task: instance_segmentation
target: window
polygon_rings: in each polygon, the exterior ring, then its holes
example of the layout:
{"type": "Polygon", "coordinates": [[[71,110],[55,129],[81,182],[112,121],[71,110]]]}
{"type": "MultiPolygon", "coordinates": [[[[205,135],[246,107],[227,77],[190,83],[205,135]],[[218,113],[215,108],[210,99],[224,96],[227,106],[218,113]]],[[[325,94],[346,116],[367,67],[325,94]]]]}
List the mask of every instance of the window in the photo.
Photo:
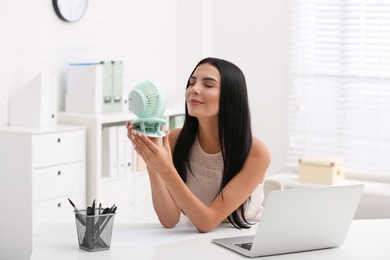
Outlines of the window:
{"type": "Polygon", "coordinates": [[[293,80],[289,95],[289,136],[288,165],[297,167],[299,158],[310,155],[319,155],[340,157],[346,159],[346,172],[349,177],[363,176],[375,180],[380,178],[390,180],[390,0],[295,0],[293,5],[292,26],[291,72],[293,80]]]}

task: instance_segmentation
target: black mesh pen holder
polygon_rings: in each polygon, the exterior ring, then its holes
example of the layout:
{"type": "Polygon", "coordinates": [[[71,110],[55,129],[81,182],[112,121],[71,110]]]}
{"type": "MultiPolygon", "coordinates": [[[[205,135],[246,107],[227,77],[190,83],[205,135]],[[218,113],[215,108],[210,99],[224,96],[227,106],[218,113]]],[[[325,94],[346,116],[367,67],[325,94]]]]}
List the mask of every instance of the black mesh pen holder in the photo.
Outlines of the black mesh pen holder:
{"type": "Polygon", "coordinates": [[[79,247],[84,250],[91,252],[106,250],[110,248],[115,213],[105,214],[99,214],[98,210],[95,211],[95,215],[87,215],[85,210],[81,210],[75,213],[76,224],[79,247]]]}

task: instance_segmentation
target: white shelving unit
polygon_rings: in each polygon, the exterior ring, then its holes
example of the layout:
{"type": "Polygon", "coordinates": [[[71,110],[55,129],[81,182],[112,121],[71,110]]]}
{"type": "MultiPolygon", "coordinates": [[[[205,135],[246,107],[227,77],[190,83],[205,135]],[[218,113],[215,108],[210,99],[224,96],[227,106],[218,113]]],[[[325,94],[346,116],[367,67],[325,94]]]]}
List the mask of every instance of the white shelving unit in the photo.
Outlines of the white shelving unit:
{"type": "Polygon", "coordinates": [[[33,242],[41,223],[48,222],[74,222],[74,212],[67,199],[68,196],[79,207],[85,207],[86,187],[86,173],[85,169],[86,145],[85,127],[81,126],[61,125],[55,125],[51,127],[40,128],[5,126],[0,128],[0,172],[2,179],[0,183],[0,195],[2,199],[3,212],[0,223],[0,229],[3,237],[0,247],[1,256],[5,259],[28,259],[31,253],[33,242]]]}
{"type": "MultiPolygon", "coordinates": [[[[115,125],[124,125],[128,121],[136,119],[135,115],[129,112],[98,114],[89,114],[58,112],[58,122],[71,124],[84,125],[87,127],[87,204],[91,205],[95,198],[97,203],[102,203],[103,207],[108,207],[115,203],[118,207],[118,213],[115,218],[115,222],[153,222],[157,221],[152,204],[148,176],[145,171],[135,171],[123,175],[112,177],[107,177],[102,174],[102,133],[104,127],[115,125]]],[[[184,114],[184,109],[167,109],[166,113],[162,116],[167,120],[167,128],[169,128],[170,119],[175,116],[179,116],[184,114]]],[[[136,158],[133,158],[133,163],[136,164],[136,158]]]]}

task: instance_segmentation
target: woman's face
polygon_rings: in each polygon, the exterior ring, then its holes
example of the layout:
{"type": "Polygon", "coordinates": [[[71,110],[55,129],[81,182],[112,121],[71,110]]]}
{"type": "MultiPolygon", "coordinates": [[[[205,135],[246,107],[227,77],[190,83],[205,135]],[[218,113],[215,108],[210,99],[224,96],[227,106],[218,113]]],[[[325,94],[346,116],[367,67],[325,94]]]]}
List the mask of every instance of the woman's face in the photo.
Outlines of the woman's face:
{"type": "Polygon", "coordinates": [[[185,94],[187,105],[189,115],[195,117],[199,118],[208,117],[218,117],[219,105],[220,91],[220,87],[221,77],[219,72],[213,65],[207,64],[202,64],[197,67],[190,79],[190,83],[187,89],[185,94]]]}

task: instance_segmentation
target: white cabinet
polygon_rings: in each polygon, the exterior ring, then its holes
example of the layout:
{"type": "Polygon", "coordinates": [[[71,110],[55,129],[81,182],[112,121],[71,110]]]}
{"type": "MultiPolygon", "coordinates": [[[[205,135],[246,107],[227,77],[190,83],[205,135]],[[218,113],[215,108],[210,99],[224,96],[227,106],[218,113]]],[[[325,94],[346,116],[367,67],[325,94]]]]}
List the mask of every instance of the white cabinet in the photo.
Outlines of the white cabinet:
{"type": "Polygon", "coordinates": [[[85,168],[86,146],[85,126],[57,125],[51,127],[43,128],[14,127],[10,126],[0,127],[0,190],[3,212],[0,223],[0,228],[3,238],[0,244],[0,259],[27,259],[31,253],[34,237],[37,233],[40,224],[44,222],[74,222],[74,214],[72,208],[67,200],[68,196],[79,207],[85,207],[86,187],[86,172],[85,168]]]}
{"type": "MultiPolygon", "coordinates": [[[[132,146],[128,147],[125,152],[126,156],[130,157],[133,164],[131,171],[114,176],[106,173],[105,161],[110,154],[107,150],[109,146],[103,142],[104,128],[112,126],[123,126],[128,121],[136,119],[135,115],[129,112],[117,113],[95,114],[87,114],[63,112],[58,112],[58,121],[62,123],[83,125],[87,126],[87,204],[91,205],[95,198],[97,203],[102,203],[103,207],[110,207],[114,203],[119,207],[115,218],[115,222],[154,222],[158,221],[153,209],[152,204],[149,181],[147,173],[142,168],[142,164],[136,156],[132,146]],[[133,153],[128,153],[130,148],[133,153]]],[[[167,128],[171,128],[173,123],[180,127],[182,122],[184,111],[181,109],[169,110],[169,108],[163,116],[167,121],[167,128]]],[[[123,142],[130,142],[127,138],[127,131],[118,132],[118,137],[122,138],[123,142]]]]}

